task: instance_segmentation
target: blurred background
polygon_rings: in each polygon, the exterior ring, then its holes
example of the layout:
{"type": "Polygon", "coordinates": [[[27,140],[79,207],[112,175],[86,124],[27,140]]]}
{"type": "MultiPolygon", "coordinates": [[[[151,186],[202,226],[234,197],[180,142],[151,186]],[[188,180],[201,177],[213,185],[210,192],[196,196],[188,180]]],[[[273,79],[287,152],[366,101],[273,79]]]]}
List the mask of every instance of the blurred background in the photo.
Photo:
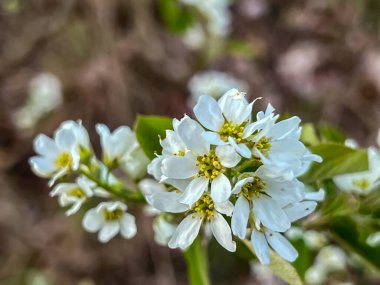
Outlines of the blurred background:
{"type": "MultiPolygon", "coordinates": [[[[51,135],[56,127],[65,119],[81,119],[89,130],[94,145],[99,148],[98,140],[94,130],[95,123],[102,122],[113,128],[124,124],[132,126],[137,114],[167,115],[178,118],[190,110],[198,95],[205,92],[218,98],[224,90],[236,86],[247,92],[250,98],[263,97],[256,106],[263,108],[270,102],[280,112],[299,116],[306,122],[334,124],[365,146],[373,144],[380,125],[380,0],[262,0],[210,1],[142,0],[0,0],[0,284],[56,285],[171,284],[186,284],[186,268],[180,252],[171,251],[154,243],[150,219],[137,210],[139,235],[131,240],[116,239],[105,245],[98,244],[95,236],[82,231],[80,215],[67,218],[54,199],[49,197],[46,182],[31,173],[27,161],[33,153],[32,140],[39,132],[51,135]]],[[[217,255],[211,266],[214,284],[282,284],[263,269],[231,255],[212,243],[210,251],[211,259],[217,255]]],[[[338,284],[339,276],[314,284],[338,284]]],[[[380,284],[378,280],[367,280],[349,284],[380,284]]]]}

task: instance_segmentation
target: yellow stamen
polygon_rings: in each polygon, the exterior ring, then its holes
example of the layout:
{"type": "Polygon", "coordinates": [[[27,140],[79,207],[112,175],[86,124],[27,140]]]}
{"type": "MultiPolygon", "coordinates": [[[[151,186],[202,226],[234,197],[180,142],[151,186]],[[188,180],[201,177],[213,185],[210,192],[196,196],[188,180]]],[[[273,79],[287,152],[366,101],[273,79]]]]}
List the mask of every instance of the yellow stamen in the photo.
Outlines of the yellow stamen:
{"type": "Polygon", "coordinates": [[[72,162],[72,158],[70,154],[71,153],[66,152],[62,152],[64,153],[59,154],[55,161],[56,166],[59,168],[69,168],[71,166],[72,162]]]}

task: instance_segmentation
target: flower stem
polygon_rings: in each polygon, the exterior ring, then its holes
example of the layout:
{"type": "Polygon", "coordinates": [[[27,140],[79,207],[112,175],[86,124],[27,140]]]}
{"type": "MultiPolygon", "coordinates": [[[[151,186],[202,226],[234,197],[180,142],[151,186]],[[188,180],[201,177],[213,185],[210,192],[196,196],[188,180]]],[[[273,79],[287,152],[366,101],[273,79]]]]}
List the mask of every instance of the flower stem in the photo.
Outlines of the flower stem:
{"type": "Polygon", "coordinates": [[[137,191],[133,191],[127,188],[123,185],[119,187],[114,187],[106,183],[99,180],[96,176],[91,174],[90,172],[82,170],[80,170],[80,173],[96,183],[97,185],[98,186],[102,188],[108,192],[118,197],[120,197],[124,199],[129,202],[147,203],[144,197],[141,193],[137,191]]]}
{"type": "Polygon", "coordinates": [[[191,246],[184,252],[185,259],[187,264],[189,283],[191,285],[210,285],[209,270],[208,266],[207,249],[201,242],[201,238],[198,236],[191,246]]]}

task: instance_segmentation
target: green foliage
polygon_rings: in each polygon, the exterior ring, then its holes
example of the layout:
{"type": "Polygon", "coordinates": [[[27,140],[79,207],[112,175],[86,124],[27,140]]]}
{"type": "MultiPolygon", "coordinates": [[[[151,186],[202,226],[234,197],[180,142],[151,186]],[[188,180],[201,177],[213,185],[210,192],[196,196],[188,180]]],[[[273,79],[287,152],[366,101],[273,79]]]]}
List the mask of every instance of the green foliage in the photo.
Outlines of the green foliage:
{"type": "Polygon", "coordinates": [[[308,146],[317,145],[321,143],[327,143],[327,142],[344,144],[346,137],[342,131],[335,127],[327,123],[322,123],[316,126],[311,123],[307,123],[302,125],[302,131],[301,140],[308,146]]]}
{"type": "Polygon", "coordinates": [[[257,52],[253,46],[253,45],[246,41],[240,40],[229,40],[226,44],[226,52],[234,56],[238,56],[247,59],[253,59],[257,53],[257,52]]]}
{"type": "Polygon", "coordinates": [[[187,266],[190,285],[209,285],[210,283],[208,272],[208,262],[207,258],[206,249],[203,247],[199,235],[191,246],[184,252],[184,255],[186,260],[187,266]]]}
{"type": "Polygon", "coordinates": [[[271,262],[269,266],[273,273],[284,281],[290,285],[302,285],[303,283],[296,270],[293,266],[293,265],[284,260],[272,251],[270,253],[271,262]]]}
{"type": "Polygon", "coordinates": [[[369,232],[365,230],[362,222],[356,221],[352,218],[347,216],[342,216],[331,220],[329,227],[329,229],[340,245],[348,251],[356,253],[366,265],[375,270],[380,272],[380,246],[374,247],[369,246],[366,242],[369,232]]]}
{"type": "Polygon", "coordinates": [[[301,278],[304,278],[305,274],[305,273],[310,266],[312,266],[314,257],[312,252],[308,247],[305,242],[303,238],[299,238],[297,239],[292,241],[293,246],[295,247],[298,252],[299,256],[298,257],[292,264],[294,266],[298,273],[301,278]]]}
{"type": "Polygon", "coordinates": [[[163,150],[160,144],[160,137],[165,139],[165,131],[172,128],[172,119],[167,117],[155,116],[143,116],[139,115],[136,121],[135,128],[136,137],[141,147],[148,158],[152,159],[155,157],[155,153],[159,153],[163,150]]]}
{"type": "Polygon", "coordinates": [[[319,131],[323,142],[332,142],[345,144],[344,143],[346,139],[346,136],[342,131],[331,125],[327,123],[321,123],[319,126],[319,131]]]}
{"type": "MultiPolygon", "coordinates": [[[[300,277],[297,272],[297,271],[294,266],[280,257],[275,253],[272,250],[270,253],[270,257],[271,261],[269,267],[274,274],[285,282],[290,285],[301,285],[303,284],[300,277]]],[[[240,244],[244,244],[248,251],[249,250],[252,254],[254,257],[254,253],[251,245],[249,241],[243,241],[245,242],[240,244]]]]}
{"type": "Polygon", "coordinates": [[[320,180],[331,178],[337,175],[364,171],[368,170],[368,155],[366,150],[358,149],[353,149],[337,143],[325,143],[309,147],[310,151],[315,154],[320,155],[323,159],[323,163],[313,163],[307,173],[301,178],[305,182],[313,182],[320,180]]]}
{"type": "Polygon", "coordinates": [[[190,10],[183,6],[176,0],[157,0],[158,9],[159,13],[162,19],[169,30],[174,33],[182,33],[192,24],[193,20],[193,16],[190,10]]]}

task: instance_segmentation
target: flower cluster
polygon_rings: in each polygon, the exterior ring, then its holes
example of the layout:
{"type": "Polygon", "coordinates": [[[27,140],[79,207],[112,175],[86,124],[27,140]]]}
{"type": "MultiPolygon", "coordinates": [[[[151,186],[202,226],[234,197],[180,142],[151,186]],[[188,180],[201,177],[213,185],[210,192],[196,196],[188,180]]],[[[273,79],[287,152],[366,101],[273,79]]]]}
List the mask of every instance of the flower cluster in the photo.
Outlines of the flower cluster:
{"type": "Polygon", "coordinates": [[[194,109],[196,121],[185,115],[181,120],[173,119],[173,130],[167,130],[165,139],[161,141],[163,151],[148,165],[148,173],[167,187],[146,183],[141,188],[147,193],[147,200],[155,208],[164,213],[183,213],[180,220],[170,220],[171,225],[179,223],[168,242],[168,247],[184,249],[191,245],[202,228],[207,233],[211,233],[224,248],[232,252],[237,250],[233,235],[243,240],[250,239],[253,248],[261,263],[266,264],[270,263],[269,246],[287,261],[294,261],[298,253],[282,234],[291,227],[291,223],[308,215],[314,211],[317,205],[316,200],[322,200],[324,195],[322,190],[314,193],[305,191],[305,185],[296,178],[304,173],[312,161],[321,162],[321,158],[310,153],[300,140],[301,129],[298,116],[280,121],[270,104],[265,111],[258,112],[254,120],[252,113],[254,102],[248,103],[243,92],[231,88],[218,101],[208,96],[201,96],[194,109]],[[226,220],[226,216],[231,216],[231,227],[226,220]],[[155,190],[148,191],[149,184],[155,190]]]}
{"type": "Polygon", "coordinates": [[[140,148],[133,132],[129,127],[123,126],[112,132],[104,125],[98,124],[96,128],[101,140],[103,155],[102,161],[96,159],[87,131],[80,122],[67,121],[62,123],[55,133],[53,139],[42,134],[36,137],[33,145],[37,155],[30,159],[30,165],[35,174],[41,177],[49,178],[49,186],[53,188],[50,194],[54,197],[57,196],[60,206],[67,207],[66,215],[74,215],[86,203],[91,203],[90,199],[96,201],[100,199],[107,199],[86,212],[83,221],[83,227],[90,232],[99,232],[98,237],[101,242],[107,242],[119,233],[125,238],[132,238],[136,233],[135,217],[126,212],[128,206],[115,198],[122,196],[134,197],[135,193],[122,187],[123,183],[110,172],[118,167],[126,173],[132,179],[140,178],[145,175],[146,166],[149,161],[140,148]]]}

